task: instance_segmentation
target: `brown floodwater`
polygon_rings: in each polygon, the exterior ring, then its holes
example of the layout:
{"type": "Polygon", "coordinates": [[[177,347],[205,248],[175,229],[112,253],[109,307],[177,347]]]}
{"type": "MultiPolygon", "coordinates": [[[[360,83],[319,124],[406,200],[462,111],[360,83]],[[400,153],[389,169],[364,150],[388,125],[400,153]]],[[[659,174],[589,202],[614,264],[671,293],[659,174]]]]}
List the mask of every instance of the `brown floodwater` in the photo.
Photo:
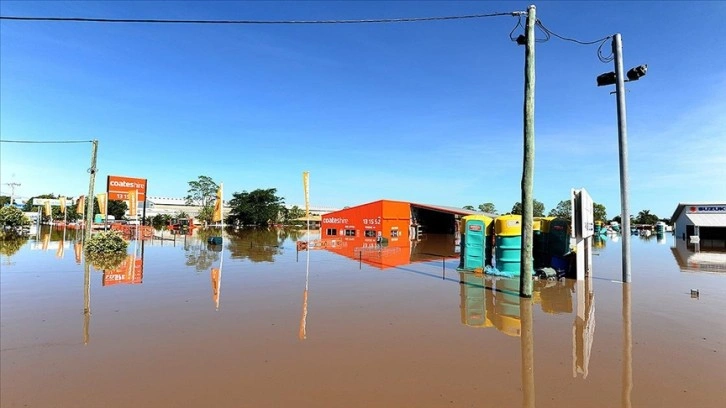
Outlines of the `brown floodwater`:
{"type": "Polygon", "coordinates": [[[536,281],[531,301],[517,297],[518,281],[456,271],[458,260],[453,236],[431,236],[414,246],[372,247],[366,243],[341,241],[319,249],[297,252],[295,241],[306,237],[299,232],[269,231],[224,232],[222,245],[207,245],[208,230],[191,237],[130,243],[129,256],[112,269],[101,271],[83,261],[73,232],[43,230],[26,242],[4,244],[0,261],[0,406],[7,407],[407,407],[722,407],[726,396],[726,262],[721,254],[703,257],[675,244],[672,237],[632,238],[632,285],[620,284],[621,243],[610,237],[596,244],[592,276],[584,281],[536,281]]]}

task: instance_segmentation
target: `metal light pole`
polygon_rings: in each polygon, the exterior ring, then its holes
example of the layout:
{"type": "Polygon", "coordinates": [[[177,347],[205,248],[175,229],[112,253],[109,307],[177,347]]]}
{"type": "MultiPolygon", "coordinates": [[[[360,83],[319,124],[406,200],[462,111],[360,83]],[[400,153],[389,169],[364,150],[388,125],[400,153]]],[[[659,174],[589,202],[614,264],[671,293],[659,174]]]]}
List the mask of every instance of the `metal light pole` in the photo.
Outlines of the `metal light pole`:
{"type": "Polygon", "coordinates": [[[622,280],[625,284],[631,282],[630,226],[629,193],[628,168],[627,128],[626,121],[625,90],[625,76],[623,67],[622,46],[621,35],[618,33],[614,35],[612,43],[612,49],[614,56],[616,87],[617,109],[619,144],[620,184],[621,202],[622,244],[622,280]]]}

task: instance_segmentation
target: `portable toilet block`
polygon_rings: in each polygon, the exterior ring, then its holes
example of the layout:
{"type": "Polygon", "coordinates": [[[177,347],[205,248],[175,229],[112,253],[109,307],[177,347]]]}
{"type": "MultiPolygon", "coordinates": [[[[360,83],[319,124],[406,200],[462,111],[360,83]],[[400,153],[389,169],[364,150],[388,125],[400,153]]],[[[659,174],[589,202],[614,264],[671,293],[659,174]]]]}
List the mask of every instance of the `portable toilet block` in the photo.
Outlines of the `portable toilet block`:
{"type": "Polygon", "coordinates": [[[556,256],[561,257],[570,252],[570,237],[571,233],[570,226],[570,221],[564,218],[556,218],[549,222],[549,232],[547,240],[547,252],[550,257],[556,256]]]}
{"type": "Polygon", "coordinates": [[[520,275],[521,263],[521,234],[522,220],[520,215],[505,215],[496,218],[495,223],[496,245],[496,267],[499,271],[511,273],[516,276],[520,275]]]}
{"type": "Polygon", "coordinates": [[[484,269],[487,264],[491,264],[491,257],[492,252],[490,240],[493,218],[483,215],[470,215],[462,218],[463,229],[462,230],[462,244],[464,248],[462,252],[463,262],[463,269],[470,270],[484,269]]]}

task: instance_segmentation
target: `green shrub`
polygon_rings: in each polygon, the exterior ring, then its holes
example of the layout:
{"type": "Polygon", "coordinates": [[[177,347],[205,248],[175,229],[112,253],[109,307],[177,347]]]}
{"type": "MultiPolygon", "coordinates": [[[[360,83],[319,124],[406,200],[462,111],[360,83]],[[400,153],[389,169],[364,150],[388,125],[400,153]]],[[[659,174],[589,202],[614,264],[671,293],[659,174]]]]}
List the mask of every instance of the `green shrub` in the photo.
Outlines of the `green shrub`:
{"type": "Polygon", "coordinates": [[[108,231],[106,232],[101,232],[93,235],[86,241],[84,249],[86,255],[95,254],[112,254],[121,253],[125,254],[129,243],[125,241],[120,233],[116,231],[108,231]]]}
{"type": "Polygon", "coordinates": [[[2,229],[9,228],[22,227],[20,226],[30,225],[30,221],[28,217],[19,209],[15,207],[11,206],[6,206],[1,208],[0,209],[0,226],[2,229]]]}

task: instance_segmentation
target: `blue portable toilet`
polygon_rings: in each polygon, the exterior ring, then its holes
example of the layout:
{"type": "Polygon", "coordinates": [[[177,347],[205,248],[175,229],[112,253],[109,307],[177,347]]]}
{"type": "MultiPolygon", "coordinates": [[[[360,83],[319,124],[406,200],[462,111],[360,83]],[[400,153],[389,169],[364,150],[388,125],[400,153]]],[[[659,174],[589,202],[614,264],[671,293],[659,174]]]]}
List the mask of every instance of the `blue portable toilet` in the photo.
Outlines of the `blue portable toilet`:
{"type": "Polygon", "coordinates": [[[492,252],[490,240],[493,218],[483,215],[470,215],[462,218],[462,223],[464,228],[462,233],[464,248],[462,252],[463,262],[463,269],[470,270],[484,269],[487,264],[491,264],[491,254],[492,252]]]}

